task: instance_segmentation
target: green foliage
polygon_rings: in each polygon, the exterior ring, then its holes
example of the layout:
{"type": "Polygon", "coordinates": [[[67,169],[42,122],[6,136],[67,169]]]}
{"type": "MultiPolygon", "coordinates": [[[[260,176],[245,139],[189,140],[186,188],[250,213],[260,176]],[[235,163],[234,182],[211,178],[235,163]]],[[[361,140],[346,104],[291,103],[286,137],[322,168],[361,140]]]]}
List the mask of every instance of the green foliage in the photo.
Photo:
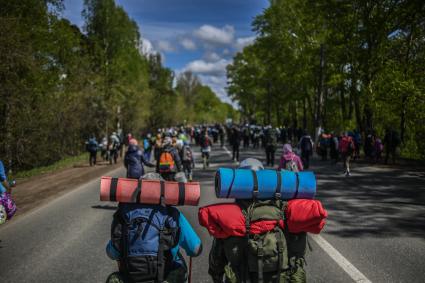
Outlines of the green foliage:
{"type": "Polygon", "coordinates": [[[238,101],[245,118],[280,125],[308,128],[312,132],[320,127],[330,131],[339,131],[357,128],[364,134],[372,131],[382,137],[387,127],[397,129],[403,140],[402,154],[409,157],[424,158],[425,106],[424,93],[425,83],[423,69],[425,61],[425,4],[420,1],[380,1],[286,0],[274,0],[266,10],[254,19],[253,28],[258,34],[255,44],[247,47],[235,56],[233,63],[228,68],[229,92],[233,99],[238,101]]]}
{"type": "Polygon", "coordinates": [[[62,0],[24,0],[16,1],[0,0],[0,109],[2,114],[0,118],[0,156],[7,166],[11,164],[13,169],[24,170],[51,164],[68,156],[78,156],[84,149],[84,141],[93,133],[99,138],[121,128],[125,132],[138,132],[143,128],[153,128],[177,124],[184,121],[187,113],[193,113],[189,120],[193,122],[200,121],[224,120],[224,113],[234,114],[229,109],[222,111],[227,106],[218,101],[213,92],[203,90],[196,98],[209,107],[207,112],[201,112],[186,103],[193,100],[183,97],[178,90],[173,89],[174,73],[169,69],[163,67],[159,55],[147,56],[141,53],[141,40],[138,26],[114,0],[85,0],[83,14],[85,20],[84,33],[76,26],[60,17],[63,6],[62,0]]]}
{"type": "Polygon", "coordinates": [[[236,119],[236,110],[229,104],[221,102],[214,92],[212,91],[210,87],[202,85],[199,79],[193,74],[187,71],[178,77],[177,82],[176,91],[180,98],[181,98],[180,103],[184,105],[184,109],[181,113],[183,114],[179,120],[191,123],[197,123],[195,122],[205,123],[224,122],[228,118],[236,119]]]}

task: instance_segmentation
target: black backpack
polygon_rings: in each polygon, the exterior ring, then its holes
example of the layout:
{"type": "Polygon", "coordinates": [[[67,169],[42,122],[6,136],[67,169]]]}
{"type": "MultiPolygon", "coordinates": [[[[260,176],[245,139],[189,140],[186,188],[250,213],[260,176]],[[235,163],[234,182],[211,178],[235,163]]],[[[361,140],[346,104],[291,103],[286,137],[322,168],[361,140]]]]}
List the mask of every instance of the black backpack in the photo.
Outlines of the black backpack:
{"type": "Polygon", "coordinates": [[[303,137],[302,140],[301,147],[302,151],[307,152],[311,152],[312,150],[312,142],[310,137],[303,137]]]}

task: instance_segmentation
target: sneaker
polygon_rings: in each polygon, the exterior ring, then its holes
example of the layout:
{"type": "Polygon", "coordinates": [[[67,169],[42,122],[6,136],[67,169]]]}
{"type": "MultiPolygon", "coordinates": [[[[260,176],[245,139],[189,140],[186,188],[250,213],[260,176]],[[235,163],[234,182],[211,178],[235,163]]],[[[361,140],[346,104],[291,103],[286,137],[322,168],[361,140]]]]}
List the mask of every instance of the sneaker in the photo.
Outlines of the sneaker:
{"type": "Polygon", "coordinates": [[[350,172],[348,170],[345,174],[346,178],[347,177],[351,176],[350,172]]]}

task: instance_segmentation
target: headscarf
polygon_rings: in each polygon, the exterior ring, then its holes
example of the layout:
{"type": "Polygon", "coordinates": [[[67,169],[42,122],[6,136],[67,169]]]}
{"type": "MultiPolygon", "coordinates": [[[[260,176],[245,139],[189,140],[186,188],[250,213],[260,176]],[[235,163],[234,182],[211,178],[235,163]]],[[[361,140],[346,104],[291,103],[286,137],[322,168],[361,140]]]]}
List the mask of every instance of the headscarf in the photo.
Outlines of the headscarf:
{"type": "Polygon", "coordinates": [[[284,144],[283,147],[283,153],[286,154],[291,153],[293,152],[292,147],[290,144],[284,144]]]}

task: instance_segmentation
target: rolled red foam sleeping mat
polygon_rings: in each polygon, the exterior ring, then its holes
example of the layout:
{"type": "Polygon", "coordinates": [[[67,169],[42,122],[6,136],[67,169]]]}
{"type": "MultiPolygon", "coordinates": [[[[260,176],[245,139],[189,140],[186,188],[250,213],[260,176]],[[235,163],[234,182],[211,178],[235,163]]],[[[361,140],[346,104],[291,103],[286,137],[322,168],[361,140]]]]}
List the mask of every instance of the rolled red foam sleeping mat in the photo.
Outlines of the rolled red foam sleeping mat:
{"type": "Polygon", "coordinates": [[[129,203],[156,204],[160,204],[162,195],[165,205],[186,205],[197,206],[200,198],[200,184],[197,182],[184,183],[154,180],[142,180],[122,178],[102,177],[101,179],[100,194],[100,201],[107,201],[129,203]]]}

